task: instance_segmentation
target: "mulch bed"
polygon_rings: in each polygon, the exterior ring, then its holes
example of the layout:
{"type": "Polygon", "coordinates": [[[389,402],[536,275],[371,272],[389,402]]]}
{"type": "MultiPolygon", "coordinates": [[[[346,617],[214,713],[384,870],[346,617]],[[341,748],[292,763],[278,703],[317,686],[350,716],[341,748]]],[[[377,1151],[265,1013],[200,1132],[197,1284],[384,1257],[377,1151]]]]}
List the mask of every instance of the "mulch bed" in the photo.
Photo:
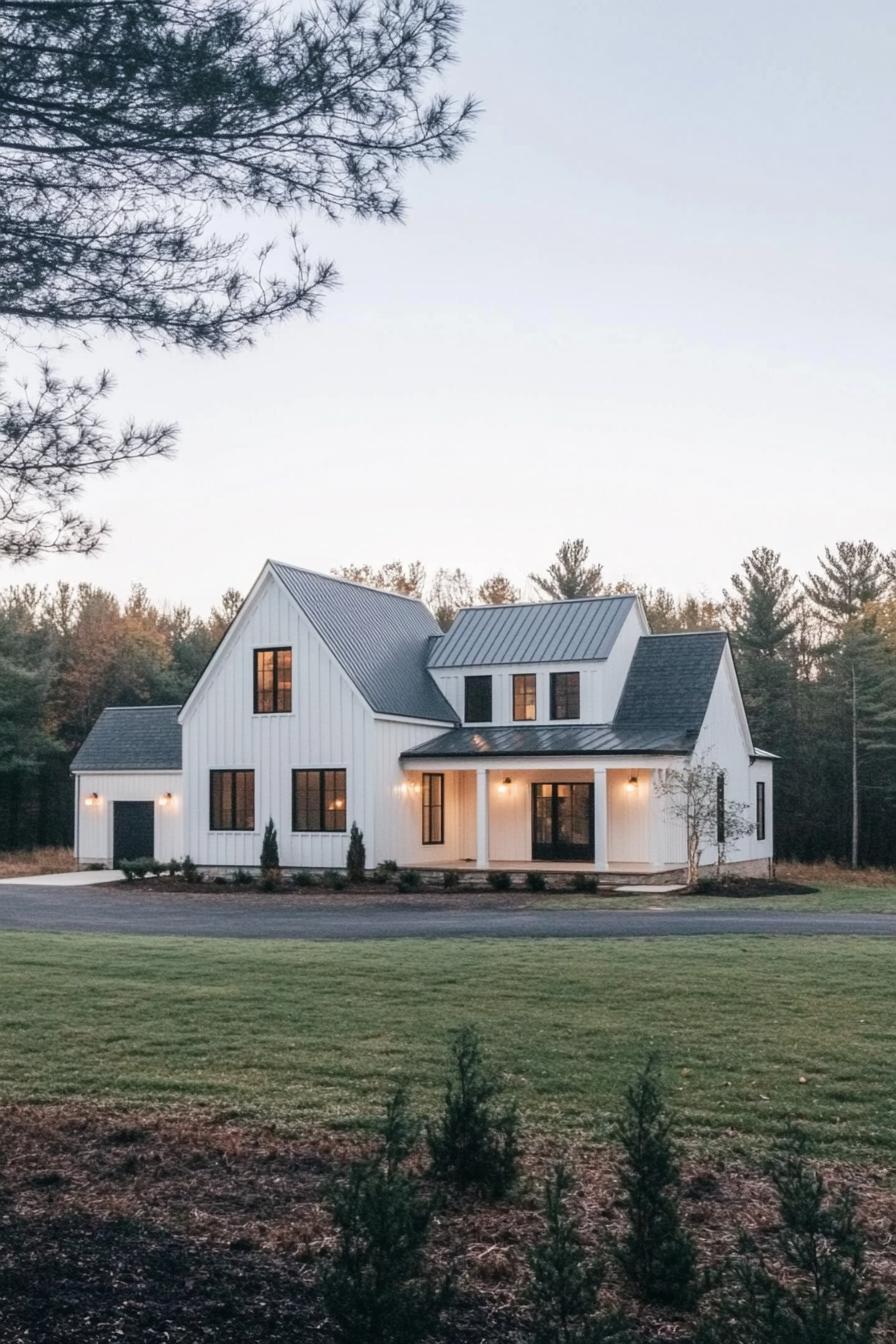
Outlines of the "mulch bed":
{"type": "Polygon", "coordinates": [[[706,895],[715,895],[734,898],[745,898],[765,896],[815,894],[819,891],[818,887],[785,880],[753,878],[724,877],[718,880],[710,879],[702,879],[693,890],[695,894],[706,895]]]}
{"type": "MultiPolygon", "coordinates": [[[[0,1338],[6,1344],[199,1344],[295,1344],[299,1340],[331,1340],[315,1291],[316,1266],[331,1242],[322,1199],[328,1179],[364,1147],[355,1135],[322,1131],[291,1136],[210,1113],[145,1111],[70,1103],[44,1106],[10,1105],[0,1109],[0,1338]]],[[[526,1276],[526,1249],[539,1230],[538,1184],[559,1150],[546,1143],[532,1146],[526,1157],[527,1181],[513,1205],[448,1204],[436,1222],[432,1257],[458,1271],[459,1299],[445,1336],[458,1344],[516,1344],[524,1338],[520,1292],[526,1276]]],[[[685,1164],[687,1217],[705,1264],[718,1263],[742,1227],[761,1237],[772,1225],[774,1209],[766,1179],[747,1167],[702,1159],[685,1164]]],[[[873,1271],[896,1293],[896,1193],[889,1169],[845,1166],[825,1168],[834,1183],[848,1185],[860,1194],[873,1271]]],[[[619,1209],[611,1153],[581,1144],[571,1157],[579,1184],[579,1204],[588,1236],[600,1240],[619,1223],[619,1209]]],[[[648,1316],[655,1340],[685,1341],[692,1328],[685,1317],[648,1316]]]]}

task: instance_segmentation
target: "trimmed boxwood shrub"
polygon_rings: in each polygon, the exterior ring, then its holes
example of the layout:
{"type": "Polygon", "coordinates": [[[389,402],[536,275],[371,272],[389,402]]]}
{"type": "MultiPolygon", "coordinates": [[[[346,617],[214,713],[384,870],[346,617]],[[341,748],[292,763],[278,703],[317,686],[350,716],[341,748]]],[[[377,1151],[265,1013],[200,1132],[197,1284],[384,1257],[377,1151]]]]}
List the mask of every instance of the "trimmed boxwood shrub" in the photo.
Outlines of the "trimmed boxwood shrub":
{"type": "Polygon", "coordinates": [[[512,884],[511,873],[504,871],[492,871],[487,874],[486,881],[491,888],[496,891],[506,891],[510,889],[512,884]]]}

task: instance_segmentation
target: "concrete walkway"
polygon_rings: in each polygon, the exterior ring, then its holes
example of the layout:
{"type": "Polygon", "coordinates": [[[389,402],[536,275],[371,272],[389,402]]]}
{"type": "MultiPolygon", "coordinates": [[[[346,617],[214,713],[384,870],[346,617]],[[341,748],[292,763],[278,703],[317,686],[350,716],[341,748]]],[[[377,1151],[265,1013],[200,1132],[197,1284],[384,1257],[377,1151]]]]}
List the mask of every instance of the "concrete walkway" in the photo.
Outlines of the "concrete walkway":
{"type": "Polygon", "coordinates": [[[129,886],[112,890],[19,883],[0,887],[0,929],[10,931],[325,940],[423,938],[612,938],[726,935],[822,935],[896,937],[896,914],[805,914],[763,910],[701,911],[501,909],[427,910],[425,895],[415,905],[339,905],[298,908],[272,896],[241,901],[239,895],[154,893],[129,886]]]}
{"type": "Polygon", "coordinates": [[[102,884],[124,880],[124,873],[118,870],[105,870],[101,871],[72,871],[56,874],[7,878],[0,879],[0,886],[33,886],[49,888],[64,887],[79,887],[102,884]]]}

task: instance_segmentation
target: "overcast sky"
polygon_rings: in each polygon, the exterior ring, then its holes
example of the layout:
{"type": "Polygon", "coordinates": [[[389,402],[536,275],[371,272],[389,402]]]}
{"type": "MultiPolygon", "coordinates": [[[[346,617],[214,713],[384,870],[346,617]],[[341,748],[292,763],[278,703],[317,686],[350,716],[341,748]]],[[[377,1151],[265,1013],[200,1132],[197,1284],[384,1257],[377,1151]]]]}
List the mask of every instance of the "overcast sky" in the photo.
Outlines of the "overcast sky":
{"type": "Polygon", "coordinates": [[[345,562],[420,558],[430,568],[460,565],[478,579],[500,568],[517,580],[547,563],[561,538],[582,535],[610,574],[680,589],[717,591],[753,545],[778,547],[791,567],[806,568],[825,541],[863,536],[894,546],[894,360],[896,217],[896,10],[891,1],[557,0],[469,0],[450,87],[478,94],[485,107],[473,141],[458,163],[407,176],[407,225],[303,223],[311,251],[335,258],[344,281],[314,324],[298,318],[227,361],[152,350],[138,357],[125,342],[100,343],[83,368],[107,362],[118,376],[115,413],[178,420],[182,439],[176,461],[136,466],[85,495],[85,508],[109,520],[114,534],[101,556],[0,569],[1,581],[89,580],[123,592],[138,578],[159,598],[207,607],[228,585],[246,591],[267,556],[323,570],[345,562]]]}

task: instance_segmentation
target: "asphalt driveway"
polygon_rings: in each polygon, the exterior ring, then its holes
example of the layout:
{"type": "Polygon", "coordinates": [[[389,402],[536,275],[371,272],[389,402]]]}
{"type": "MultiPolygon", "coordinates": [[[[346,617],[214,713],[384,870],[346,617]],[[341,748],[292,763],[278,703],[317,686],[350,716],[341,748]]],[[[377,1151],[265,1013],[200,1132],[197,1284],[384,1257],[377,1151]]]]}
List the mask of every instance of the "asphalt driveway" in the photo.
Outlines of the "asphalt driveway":
{"type": "Polygon", "coordinates": [[[379,904],[373,909],[343,904],[302,909],[279,902],[276,897],[241,901],[239,895],[151,893],[142,888],[53,887],[29,884],[0,886],[0,931],[328,940],[403,938],[582,938],[697,936],[729,934],[896,936],[896,914],[809,914],[740,909],[730,911],[489,909],[428,910],[423,896],[419,906],[379,904]]]}

